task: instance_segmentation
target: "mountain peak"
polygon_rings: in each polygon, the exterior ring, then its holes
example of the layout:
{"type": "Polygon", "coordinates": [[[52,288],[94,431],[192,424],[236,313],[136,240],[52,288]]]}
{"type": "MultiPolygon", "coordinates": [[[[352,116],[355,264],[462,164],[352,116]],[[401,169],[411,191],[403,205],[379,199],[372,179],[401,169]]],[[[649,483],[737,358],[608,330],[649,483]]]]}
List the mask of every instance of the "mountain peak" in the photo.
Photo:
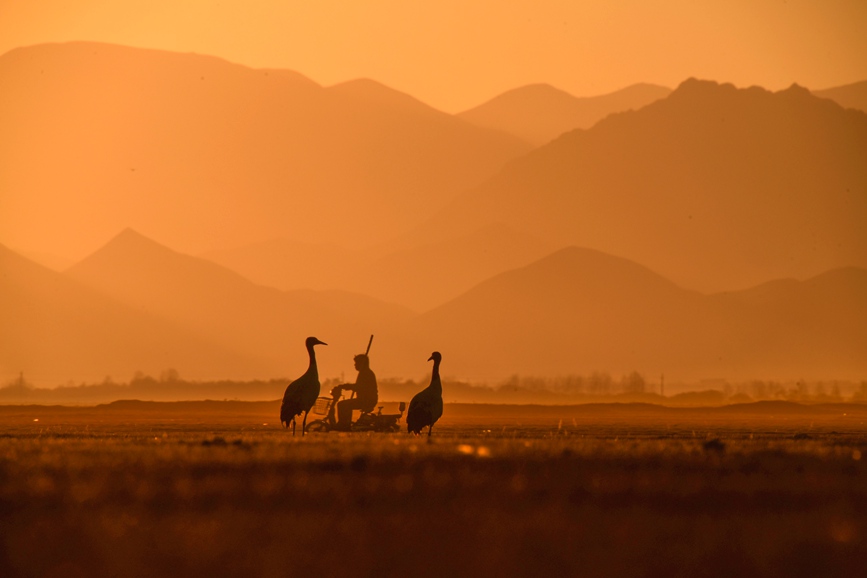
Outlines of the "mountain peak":
{"type": "Polygon", "coordinates": [[[110,240],[110,242],[144,242],[142,241],[151,242],[155,242],[131,227],[127,227],[110,240]]]}
{"type": "Polygon", "coordinates": [[[492,99],[488,102],[512,98],[558,98],[571,100],[577,97],[563,90],[546,83],[535,83],[516,88],[508,91],[492,99]]]}
{"type": "Polygon", "coordinates": [[[778,92],[777,94],[781,94],[788,97],[803,98],[816,98],[811,91],[804,87],[796,83],[794,83],[788,87],[788,88],[778,92]]]}
{"type": "Polygon", "coordinates": [[[738,90],[732,83],[719,83],[715,81],[699,79],[694,77],[691,77],[681,82],[669,97],[676,98],[687,96],[692,97],[703,97],[712,94],[721,94],[719,93],[732,94],[738,90]]]}
{"type": "Polygon", "coordinates": [[[540,268],[549,269],[559,275],[568,270],[585,275],[601,281],[603,285],[627,283],[658,284],[666,285],[672,288],[676,288],[675,284],[637,262],[594,249],[571,245],[558,250],[528,266],[528,268],[540,268]]]}
{"type": "Polygon", "coordinates": [[[580,98],[548,84],[530,84],[503,93],[478,106],[458,114],[459,118],[482,127],[497,129],[514,135],[537,146],[545,144],[565,133],[577,129],[586,129],[613,113],[639,109],[668,95],[671,91],[667,88],[648,84],[635,85],[604,95],[580,98]]]}
{"type": "Polygon", "coordinates": [[[408,94],[387,86],[375,80],[367,78],[360,78],[330,86],[326,90],[335,93],[352,96],[353,98],[391,107],[420,110],[425,110],[440,112],[414,97],[408,94]]]}
{"type": "MultiPolygon", "coordinates": [[[[110,276],[114,275],[129,276],[132,271],[163,271],[166,267],[174,269],[189,261],[197,261],[196,259],[178,252],[130,228],[125,228],[100,248],[78,263],[68,269],[68,273],[81,278],[90,275],[101,275],[110,276]]],[[[205,267],[219,268],[219,266],[203,261],[205,267]]]]}
{"type": "Polygon", "coordinates": [[[151,253],[176,253],[175,251],[140,233],[133,228],[127,227],[111,239],[92,255],[101,254],[124,255],[128,256],[135,255],[140,255],[151,253]]]}
{"type": "Polygon", "coordinates": [[[809,90],[796,83],[791,84],[788,88],[775,92],[770,91],[760,86],[751,86],[747,88],[738,88],[730,83],[723,83],[691,77],[683,81],[671,95],[675,98],[686,96],[695,99],[702,99],[715,96],[731,96],[737,94],[762,94],[767,96],[774,95],[790,98],[805,98],[814,96],[809,90]]]}

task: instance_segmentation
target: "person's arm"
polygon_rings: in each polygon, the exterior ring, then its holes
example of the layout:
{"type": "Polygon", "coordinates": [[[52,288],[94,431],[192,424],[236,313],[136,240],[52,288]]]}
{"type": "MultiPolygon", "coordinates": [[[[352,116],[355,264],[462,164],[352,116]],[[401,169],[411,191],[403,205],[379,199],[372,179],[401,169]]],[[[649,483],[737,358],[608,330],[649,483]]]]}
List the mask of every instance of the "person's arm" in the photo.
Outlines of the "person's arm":
{"type": "Polygon", "coordinates": [[[353,392],[357,391],[357,382],[356,384],[350,383],[345,383],[347,384],[342,384],[340,387],[344,390],[353,391],[353,392]]]}
{"type": "Polygon", "coordinates": [[[346,391],[355,391],[355,384],[343,383],[345,384],[339,384],[334,386],[331,391],[331,396],[339,396],[341,392],[346,391]]]}

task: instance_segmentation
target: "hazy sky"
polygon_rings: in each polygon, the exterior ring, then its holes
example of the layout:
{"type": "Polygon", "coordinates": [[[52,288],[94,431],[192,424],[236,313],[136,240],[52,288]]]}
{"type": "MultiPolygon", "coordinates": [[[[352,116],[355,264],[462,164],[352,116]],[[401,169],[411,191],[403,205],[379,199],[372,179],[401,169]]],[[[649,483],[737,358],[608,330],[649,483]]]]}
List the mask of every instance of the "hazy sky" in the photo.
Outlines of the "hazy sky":
{"type": "Polygon", "coordinates": [[[544,81],[579,96],[603,94],[639,81],[673,86],[690,76],[777,89],[796,83],[819,89],[867,79],[867,3],[862,0],[581,0],[440,0],[428,2],[393,0],[0,0],[0,53],[19,46],[58,41],[87,40],[214,55],[249,66],[289,68],[327,85],[360,77],[373,78],[449,112],[457,112],[517,86],[544,81]]]}

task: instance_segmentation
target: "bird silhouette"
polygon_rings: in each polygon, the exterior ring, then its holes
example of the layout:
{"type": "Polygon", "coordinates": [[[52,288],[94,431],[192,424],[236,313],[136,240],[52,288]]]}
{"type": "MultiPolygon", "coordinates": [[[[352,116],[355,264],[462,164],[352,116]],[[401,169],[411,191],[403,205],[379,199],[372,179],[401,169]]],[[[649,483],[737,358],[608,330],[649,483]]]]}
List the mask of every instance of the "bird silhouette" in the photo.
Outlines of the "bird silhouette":
{"type": "Polygon", "coordinates": [[[306,421],[307,415],[314,404],[320,392],[320,385],[314,349],[314,345],[328,345],[315,337],[308,337],[305,342],[309,357],[309,365],[307,370],[302,376],[290,383],[285,392],[281,406],[280,415],[281,422],[286,429],[291,421],[293,437],[295,434],[297,416],[304,412],[302,427],[302,436],[306,433],[306,421]]]}
{"type": "Polygon", "coordinates": [[[434,423],[442,416],[443,410],[442,387],[439,373],[439,369],[442,357],[440,353],[435,351],[427,361],[434,360],[431,382],[429,386],[415,395],[411,400],[407,414],[407,431],[418,435],[425,426],[429,427],[428,436],[430,437],[434,423]]]}

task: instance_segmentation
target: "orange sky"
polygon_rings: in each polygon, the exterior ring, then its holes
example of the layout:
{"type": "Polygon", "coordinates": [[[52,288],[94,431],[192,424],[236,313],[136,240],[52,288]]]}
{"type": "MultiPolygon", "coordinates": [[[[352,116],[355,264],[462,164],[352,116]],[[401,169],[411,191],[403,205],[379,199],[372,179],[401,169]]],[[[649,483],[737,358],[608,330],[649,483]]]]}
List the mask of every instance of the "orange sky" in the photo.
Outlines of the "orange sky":
{"type": "Polygon", "coordinates": [[[694,0],[628,1],[514,0],[411,2],[404,0],[319,0],[315,1],[255,0],[0,0],[0,54],[16,47],[46,42],[86,40],[214,55],[249,66],[289,68],[327,85],[359,77],[373,78],[446,111],[459,112],[514,87],[544,81],[579,96],[603,94],[639,81],[674,86],[689,76],[778,89],[795,82],[817,90],[867,79],[867,4],[862,0],[726,0],[698,2],[694,0]]]}

